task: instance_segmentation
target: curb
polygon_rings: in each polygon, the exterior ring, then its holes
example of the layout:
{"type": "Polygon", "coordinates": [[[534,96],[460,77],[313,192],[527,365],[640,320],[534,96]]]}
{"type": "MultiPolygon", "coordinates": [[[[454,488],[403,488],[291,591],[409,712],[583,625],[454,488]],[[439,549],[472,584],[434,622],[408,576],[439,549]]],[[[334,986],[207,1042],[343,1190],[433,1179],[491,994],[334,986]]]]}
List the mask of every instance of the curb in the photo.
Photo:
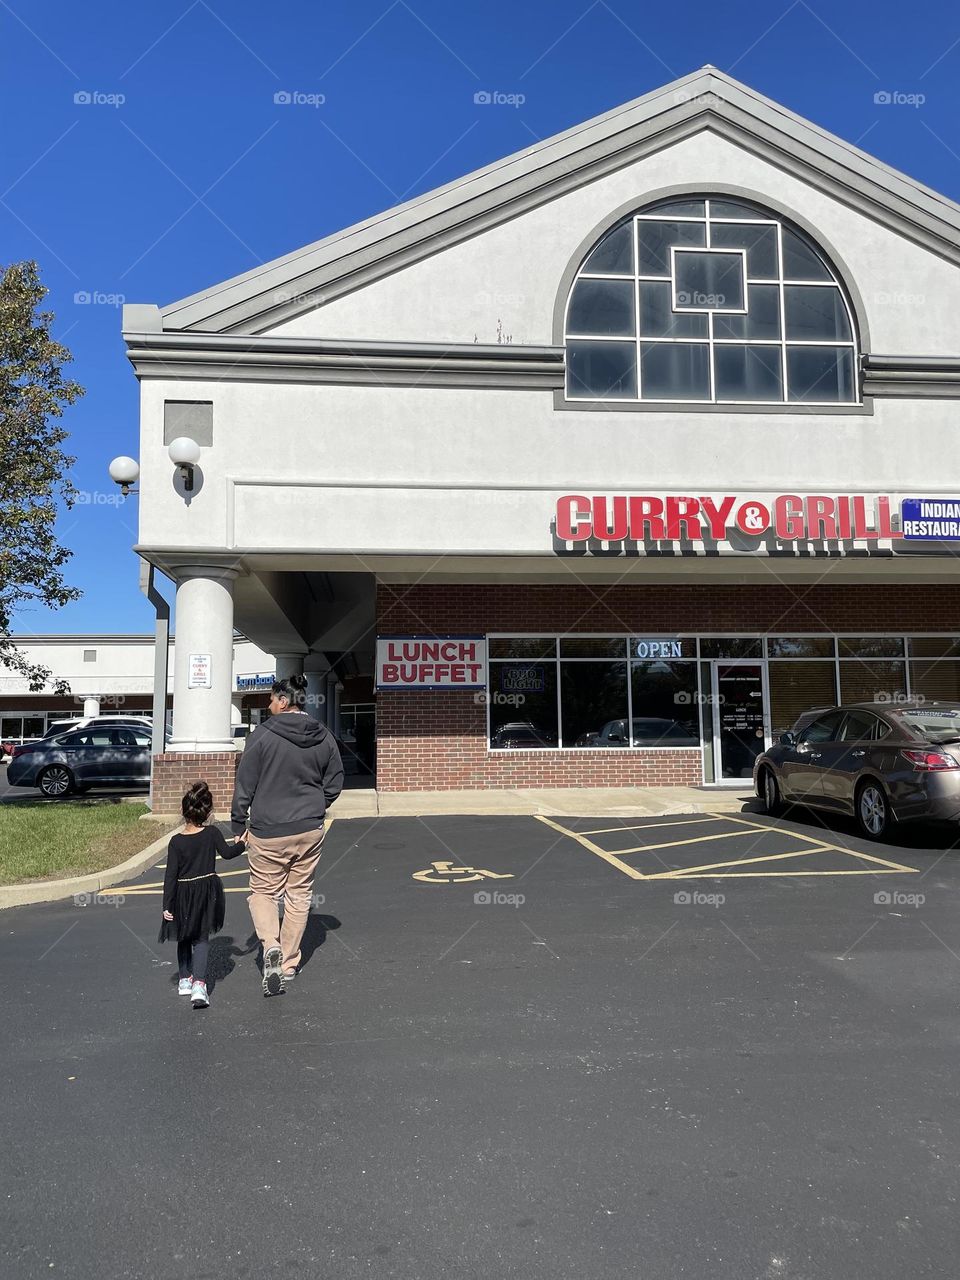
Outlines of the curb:
{"type": "Polygon", "coordinates": [[[0,910],[12,907],[63,900],[82,893],[98,893],[125,880],[134,878],[150,867],[165,849],[170,839],[178,830],[182,830],[182,826],[166,833],[139,852],[116,866],[100,871],[70,878],[5,886],[0,886],[0,910]]]}

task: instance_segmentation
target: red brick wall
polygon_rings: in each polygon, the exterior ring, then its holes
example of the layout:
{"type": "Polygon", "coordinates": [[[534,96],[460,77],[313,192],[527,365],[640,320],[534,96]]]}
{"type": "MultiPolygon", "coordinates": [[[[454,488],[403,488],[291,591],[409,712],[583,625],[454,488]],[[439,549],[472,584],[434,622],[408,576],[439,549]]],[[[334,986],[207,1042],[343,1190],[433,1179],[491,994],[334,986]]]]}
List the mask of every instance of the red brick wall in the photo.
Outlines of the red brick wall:
{"type": "Polygon", "coordinates": [[[213,796],[215,811],[218,818],[225,818],[230,812],[235,776],[240,756],[236,751],[207,753],[171,753],[153,756],[153,812],[180,814],[182,796],[198,780],[206,780],[213,796]]]}
{"type": "MultiPolygon", "coordinates": [[[[960,586],[771,584],[749,586],[560,584],[556,585],[378,585],[377,628],[381,634],[532,632],[555,634],[582,632],[653,634],[685,632],[856,632],[960,630],[960,586]]],[[[382,790],[695,784],[701,781],[700,753],[689,749],[635,752],[559,751],[492,753],[487,750],[485,710],[468,691],[383,692],[377,695],[377,787],[382,790]]]]}

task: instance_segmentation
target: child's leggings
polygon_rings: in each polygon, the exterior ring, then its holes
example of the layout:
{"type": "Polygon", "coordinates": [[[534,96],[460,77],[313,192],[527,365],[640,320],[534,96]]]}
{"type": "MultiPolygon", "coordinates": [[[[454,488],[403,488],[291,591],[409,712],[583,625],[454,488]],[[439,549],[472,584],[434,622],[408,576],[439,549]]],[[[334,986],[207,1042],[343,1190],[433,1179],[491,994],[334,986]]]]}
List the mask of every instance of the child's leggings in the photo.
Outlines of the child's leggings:
{"type": "Polygon", "coordinates": [[[207,937],[203,937],[190,941],[178,941],[177,952],[180,979],[192,976],[197,981],[205,982],[209,950],[209,942],[207,937]]]}

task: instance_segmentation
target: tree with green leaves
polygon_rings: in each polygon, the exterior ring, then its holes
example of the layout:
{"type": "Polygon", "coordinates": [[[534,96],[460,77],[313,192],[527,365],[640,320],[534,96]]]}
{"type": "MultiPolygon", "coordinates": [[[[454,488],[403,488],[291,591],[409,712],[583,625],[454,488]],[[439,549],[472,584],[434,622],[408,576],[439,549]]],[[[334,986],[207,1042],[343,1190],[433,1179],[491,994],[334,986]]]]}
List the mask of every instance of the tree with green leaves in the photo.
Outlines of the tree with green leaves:
{"type": "MultiPolygon", "coordinates": [[[[50,336],[53,314],[39,309],[49,290],[41,283],[37,262],[23,261],[0,269],[0,666],[27,678],[31,691],[41,691],[52,677],[49,668],[30,662],[9,637],[14,611],[32,602],[56,609],[78,598],[82,592],[66,583],[62,569],[72,553],[58,542],[55,531],[59,500],[69,509],[77,495],[68,473],[75,460],[61,448],[68,434],[60,422],[65,408],[84,393],[81,385],[64,377],[63,367],[73,359],[69,350],[50,336]]],[[[68,682],[58,679],[53,686],[56,693],[70,693],[68,682]]]]}

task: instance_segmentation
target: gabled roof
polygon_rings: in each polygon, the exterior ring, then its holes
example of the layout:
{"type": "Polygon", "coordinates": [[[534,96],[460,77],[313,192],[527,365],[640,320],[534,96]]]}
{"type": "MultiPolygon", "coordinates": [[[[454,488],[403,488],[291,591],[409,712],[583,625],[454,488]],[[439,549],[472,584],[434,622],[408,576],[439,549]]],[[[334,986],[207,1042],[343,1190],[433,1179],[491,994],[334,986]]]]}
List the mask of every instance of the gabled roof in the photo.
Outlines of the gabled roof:
{"type": "Polygon", "coordinates": [[[417,198],[164,308],[131,307],[124,321],[125,331],[157,330],[257,334],[318,305],[311,295],[321,294],[328,301],[493,226],[703,129],[711,130],[760,155],[949,260],[960,265],[960,206],[854,147],[710,66],[417,198]]]}

